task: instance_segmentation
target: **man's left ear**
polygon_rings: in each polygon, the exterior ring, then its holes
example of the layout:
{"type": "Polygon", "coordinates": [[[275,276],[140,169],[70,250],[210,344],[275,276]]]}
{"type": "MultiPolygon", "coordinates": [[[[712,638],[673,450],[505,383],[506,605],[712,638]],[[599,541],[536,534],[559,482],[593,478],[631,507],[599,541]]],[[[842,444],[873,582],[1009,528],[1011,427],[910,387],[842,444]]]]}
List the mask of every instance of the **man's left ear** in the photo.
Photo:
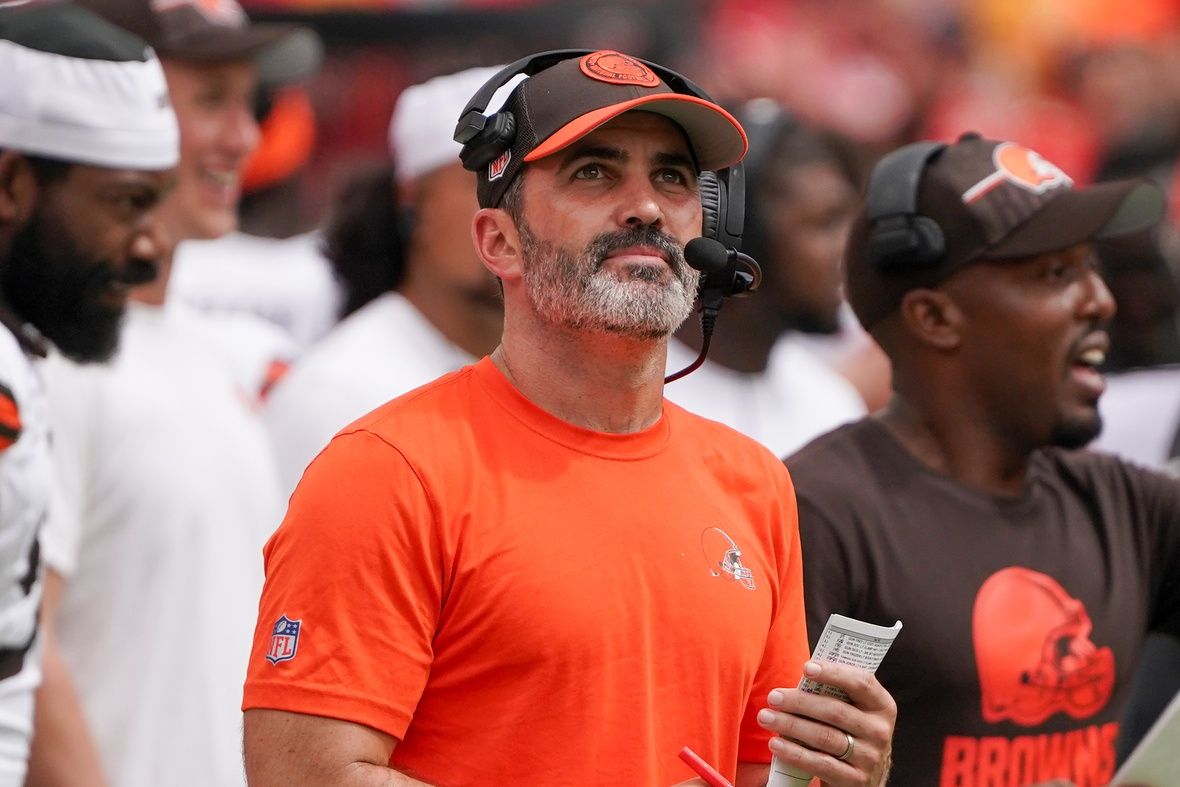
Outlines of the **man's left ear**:
{"type": "Polygon", "coordinates": [[[38,196],[38,185],[28,161],[21,153],[9,150],[0,150],[0,225],[22,225],[29,219],[33,212],[38,196]]]}
{"type": "Polygon", "coordinates": [[[483,208],[476,212],[473,219],[472,235],[477,253],[487,269],[502,281],[507,281],[521,277],[522,271],[522,258],[520,236],[514,220],[505,210],[496,208],[483,208]]]}

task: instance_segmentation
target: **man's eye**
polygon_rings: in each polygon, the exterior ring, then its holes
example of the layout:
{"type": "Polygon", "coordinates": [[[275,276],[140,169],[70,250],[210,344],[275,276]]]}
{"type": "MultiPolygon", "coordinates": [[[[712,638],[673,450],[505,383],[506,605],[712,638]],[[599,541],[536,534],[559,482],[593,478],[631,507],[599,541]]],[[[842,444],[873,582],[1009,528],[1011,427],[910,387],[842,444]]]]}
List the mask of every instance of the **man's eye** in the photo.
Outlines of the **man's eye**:
{"type": "Polygon", "coordinates": [[[156,195],[145,193],[125,193],[111,196],[108,200],[116,210],[126,213],[143,213],[150,209],[156,202],[156,195]]]}
{"type": "Polygon", "coordinates": [[[665,169],[658,171],[657,178],[660,182],[665,183],[682,185],[688,182],[687,176],[681,171],[674,169],[665,169]]]}
{"type": "Polygon", "coordinates": [[[210,110],[214,110],[220,108],[226,101],[226,97],[223,91],[210,91],[198,94],[195,98],[195,103],[200,107],[210,110]]]}
{"type": "Polygon", "coordinates": [[[596,164],[587,164],[577,170],[575,174],[575,178],[580,179],[585,179],[589,180],[601,178],[603,174],[601,167],[596,164]]]}

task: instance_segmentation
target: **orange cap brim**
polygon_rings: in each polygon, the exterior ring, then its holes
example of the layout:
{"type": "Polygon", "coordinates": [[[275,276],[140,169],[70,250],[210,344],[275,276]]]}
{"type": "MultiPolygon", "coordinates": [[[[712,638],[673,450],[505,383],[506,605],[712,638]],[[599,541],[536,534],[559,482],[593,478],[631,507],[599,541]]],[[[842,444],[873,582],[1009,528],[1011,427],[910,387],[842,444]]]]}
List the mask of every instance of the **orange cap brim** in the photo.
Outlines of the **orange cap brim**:
{"type": "Polygon", "coordinates": [[[736,118],[720,106],[695,96],[673,93],[661,93],[632,99],[588,112],[574,119],[545,139],[524,157],[524,162],[532,162],[558,152],[611,120],[628,111],[639,109],[668,117],[685,131],[699,166],[705,170],[719,170],[737,163],[746,153],[748,141],[744,130],[736,118]]]}

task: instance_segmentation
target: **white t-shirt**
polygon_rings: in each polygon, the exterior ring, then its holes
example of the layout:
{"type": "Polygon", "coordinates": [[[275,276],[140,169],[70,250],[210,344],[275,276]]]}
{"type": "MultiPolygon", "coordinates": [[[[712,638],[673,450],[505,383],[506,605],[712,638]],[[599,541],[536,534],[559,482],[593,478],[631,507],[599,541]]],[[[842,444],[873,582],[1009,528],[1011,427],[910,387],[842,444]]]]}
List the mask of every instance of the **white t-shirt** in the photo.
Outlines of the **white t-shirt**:
{"type": "Polygon", "coordinates": [[[1103,431],[1091,447],[1117,454],[1143,465],[1170,470],[1180,476],[1180,464],[1171,460],[1170,453],[1180,427],[1180,367],[1170,366],[1147,369],[1112,375],[1107,378],[1107,389],[1099,401],[1099,407],[1103,420],[1103,431]]]}
{"type": "Polygon", "coordinates": [[[0,648],[7,652],[6,666],[20,670],[0,681],[0,786],[20,787],[24,781],[32,728],[34,693],[40,679],[40,651],[36,637],[42,575],[33,561],[38,533],[50,516],[55,498],[53,470],[50,455],[47,405],[39,378],[14,336],[0,325],[0,426],[4,431],[0,435],[0,648]]]}
{"type": "Polygon", "coordinates": [[[169,281],[169,300],[182,302],[206,313],[245,312],[254,314],[280,327],[303,349],[321,337],[336,323],[342,292],[329,263],[319,249],[320,235],[314,232],[283,239],[264,238],[235,232],[214,240],[182,242],[177,248],[169,281]]]}
{"type": "Polygon", "coordinates": [[[43,543],[46,563],[67,577],[57,628],[63,657],[71,669],[108,778],[119,787],[242,785],[240,699],[262,580],[261,547],[281,519],[282,503],[269,443],[251,397],[235,380],[232,366],[209,336],[201,316],[177,304],[164,308],[131,305],[117,354],[109,366],[79,366],[54,355],[44,363],[63,491],[73,516],[56,519],[46,528],[43,543]]]}
{"type": "MultiPolygon", "coordinates": [[[[786,457],[820,434],[865,415],[865,404],[851,384],[795,341],[794,334],[787,334],[775,344],[767,369],[761,373],[738,372],[707,359],[697,370],[665,387],[666,398],[702,416],[725,424],[760,442],[778,456],[786,457]]],[[[688,366],[698,353],[674,338],[669,342],[667,369],[670,374],[688,366]]]]}
{"type": "Polygon", "coordinates": [[[308,464],[340,429],[389,400],[476,360],[445,338],[412,304],[399,294],[392,291],[377,298],[347,317],[326,337],[307,351],[269,393],[264,415],[274,445],[283,487],[288,494],[294,489],[308,464]]]}

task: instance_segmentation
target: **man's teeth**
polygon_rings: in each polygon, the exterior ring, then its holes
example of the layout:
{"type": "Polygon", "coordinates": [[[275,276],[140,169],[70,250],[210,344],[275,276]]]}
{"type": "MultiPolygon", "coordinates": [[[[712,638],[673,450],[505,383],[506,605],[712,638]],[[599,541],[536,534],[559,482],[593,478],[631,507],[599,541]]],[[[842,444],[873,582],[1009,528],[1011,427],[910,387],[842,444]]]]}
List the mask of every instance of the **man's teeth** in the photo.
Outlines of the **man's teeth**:
{"type": "Polygon", "coordinates": [[[1106,361],[1106,354],[1104,350],[1100,349],[1092,349],[1083,353],[1079,356],[1079,360],[1086,365],[1091,366],[1100,366],[1106,361]]]}
{"type": "Polygon", "coordinates": [[[229,187],[236,186],[238,179],[236,172],[217,172],[205,171],[205,177],[221,186],[229,187]]]}

